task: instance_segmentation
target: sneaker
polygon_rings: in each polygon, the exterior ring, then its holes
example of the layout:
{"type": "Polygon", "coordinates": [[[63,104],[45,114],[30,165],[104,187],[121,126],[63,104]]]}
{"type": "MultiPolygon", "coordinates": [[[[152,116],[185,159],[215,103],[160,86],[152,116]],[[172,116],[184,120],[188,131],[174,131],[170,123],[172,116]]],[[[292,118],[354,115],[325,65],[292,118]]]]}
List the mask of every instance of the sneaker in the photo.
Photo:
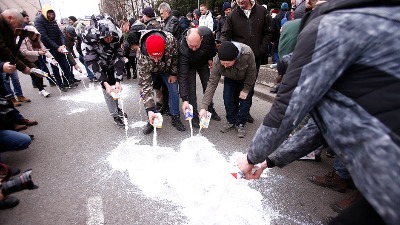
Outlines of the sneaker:
{"type": "Polygon", "coordinates": [[[74,78],[73,81],[76,82],[81,82],[81,80],[77,79],[74,78]]]}
{"type": "Polygon", "coordinates": [[[89,82],[94,82],[94,78],[89,78],[89,82]]]}
{"type": "Polygon", "coordinates": [[[21,95],[22,96],[17,96],[17,101],[20,102],[25,102],[23,103],[31,102],[31,100],[21,95]]]}
{"type": "Polygon", "coordinates": [[[226,122],[222,128],[221,128],[220,132],[225,133],[226,133],[235,126],[235,124],[227,122],[226,122]]]}
{"type": "Polygon", "coordinates": [[[240,138],[244,138],[245,136],[245,134],[246,132],[243,124],[240,124],[236,126],[238,133],[238,137],[240,138]]]}
{"type": "Polygon", "coordinates": [[[18,205],[19,204],[19,200],[15,197],[11,196],[7,196],[5,197],[1,200],[0,201],[0,209],[7,209],[12,208],[18,205]]]}
{"type": "Polygon", "coordinates": [[[249,123],[253,123],[254,122],[254,118],[249,114],[248,114],[246,122],[249,123]]]}
{"type": "Polygon", "coordinates": [[[171,124],[179,131],[185,131],[186,129],[185,127],[180,120],[180,116],[178,115],[174,116],[171,116],[172,118],[171,124]]]}
{"type": "Polygon", "coordinates": [[[147,123],[147,124],[143,131],[143,134],[147,135],[153,132],[154,128],[150,123],[147,123]]]}
{"type": "Polygon", "coordinates": [[[118,115],[117,115],[113,117],[115,123],[118,128],[125,128],[125,125],[122,118],[118,115]]]}
{"type": "Polygon", "coordinates": [[[351,180],[349,179],[344,179],[339,176],[334,172],[336,171],[332,171],[327,174],[323,176],[311,176],[307,178],[308,180],[309,181],[319,186],[330,188],[334,190],[342,193],[346,192],[346,190],[348,186],[348,180],[351,180]]]}
{"type": "Polygon", "coordinates": [[[44,95],[42,96],[47,97],[51,94],[44,89],[41,91],[39,91],[39,94],[44,95]]]}
{"type": "Polygon", "coordinates": [[[19,125],[23,125],[30,126],[38,125],[38,122],[36,121],[31,121],[27,119],[24,119],[14,122],[19,125]]]}
{"type": "Polygon", "coordinates": [[[16,107],[21,106],[21,103],[19,102],[14,98],[11,99],[11,100],[15,108],[16,107]]]}
{"type": "Polygon", "coordinates": [[[272,69],[277,68],[277,63],[273,63],[275,64],[271,64],[270,67],[272,69]]]}
{"type": "Polygon", "coordinates": [[[59,87],[61,91],[66,92],[67,92],[67,88],[65,86],[61,86],[59,87]]]}
{"type": "Polygon", "coordinates": [[[121,109],[119,108],[117,108],[117,113],[120,118],[125,118],[123,117],[128,118],[126,113],[123,113],[121,109]]]}
{"type": "Polygon", "coordinates": [[[335,212],[340,213],[345,209],[349,207],[349,206],[353,204],[362,198],[361,192],[357,191],[355,193],[350,196],[339,201],[331,205],[331,207],[335,212]]]}
{"type": "Polygon", "coordinates": [[[326,152],[326,156],[330,158],[335,158],[336,154],[331,148],[328,148],[326,152]]]}
{"type": "Polygon", "coordinates": [[[160,106],[162,107],[159,109],[159,113],[163,114],[162,115],[166,114],[170,116],[169,109],[169,107],[160,106]]]}
{"type": "Polygon", "coordinates": [[[78,84],[76,83],[70,83],[64,86],[68,88],[70,89],[74,89],[77,88],[78,84]]]}

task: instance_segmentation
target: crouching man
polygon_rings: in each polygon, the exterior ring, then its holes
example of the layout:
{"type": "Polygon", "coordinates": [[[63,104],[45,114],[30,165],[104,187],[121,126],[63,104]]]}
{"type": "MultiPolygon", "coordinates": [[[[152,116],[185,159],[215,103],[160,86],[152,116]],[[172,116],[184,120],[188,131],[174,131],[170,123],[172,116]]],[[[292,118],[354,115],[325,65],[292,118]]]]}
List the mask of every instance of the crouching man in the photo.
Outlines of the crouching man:
{"type": "Polygon", "coordinates": [[[201,109],[198,116],[201,118],[206,115],[206,110],[210,104],[221,77],[224,76],[224,85],[223,96],[226,113],[227,123],[222,127],[221,132],[225,133],[236,126],[239,138],[245,137],[245,125],[247,120],[247,116],[250,109],[250,98],[248,95],[249,91],[253,88],[256,80],[256,67],[254,54],[250,47],[241,43],[225,41],[221,45],[218,51],[218,57],[214,58],[211,74],[203,97],[201,109]]]}

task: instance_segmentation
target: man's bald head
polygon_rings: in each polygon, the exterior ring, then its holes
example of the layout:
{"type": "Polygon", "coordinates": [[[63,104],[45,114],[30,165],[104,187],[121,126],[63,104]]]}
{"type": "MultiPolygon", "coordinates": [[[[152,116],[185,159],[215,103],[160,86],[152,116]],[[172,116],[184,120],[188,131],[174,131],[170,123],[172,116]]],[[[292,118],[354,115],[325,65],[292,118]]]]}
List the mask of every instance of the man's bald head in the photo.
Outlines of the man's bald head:
{"type": "Polygon", "coordinates": [[[195,51],[200,48],[202,39],[202,36],[200,30],[197,28],[192,28],[188,30],[187,37],[187,43],[189,48],[193,51],[195,51]]]}
{"type": "Polygon", "coordinates": [[[10,26],[14,32],[16,28],[20,28],[22,26],[23,20],[24,19],[22,15],[18,10],[14,9],[7,9],[1,13],[2,16],[10,26]]]}

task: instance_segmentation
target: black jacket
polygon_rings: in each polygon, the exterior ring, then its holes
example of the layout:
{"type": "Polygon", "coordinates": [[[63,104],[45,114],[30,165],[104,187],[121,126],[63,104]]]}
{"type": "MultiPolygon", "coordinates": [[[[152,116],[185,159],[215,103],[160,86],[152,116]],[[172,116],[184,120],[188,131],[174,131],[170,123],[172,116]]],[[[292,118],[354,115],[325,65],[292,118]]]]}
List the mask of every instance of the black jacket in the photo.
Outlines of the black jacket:
{"type": "Polygon", "coordinates": [[[243,43],[251,47],[252,50],[256,59],[260,59],[267,49],[267,45],[271,40],[273,32],[271,18],[264,7],[256,4],[251,9],[250,17],[248,19],[240,7],[236,7],[226,18],[222,31],[221,41],[233,41],[243,43]]]}
{"type": "Polygon", "coordinates": [[[203,36],[200,48],[195,51],[190,50],[186,41],[187,31],[182,34],[182,39],[180,43],[179,50],[179,73],[178,77],[180,88],[180,95],[183,100],[187,99],[188,95],[187,84],[185,81],[188,75],[189,68],[193,68],[195,69],[208,63],[208,60],[213,60],[213,58],[216,54],[216,49],[215,40],[212,31],[207,27],[202,26],[198,28],[201,36],[203,36]]]}
{"type": "MultiPolygon", "coordinates": [[[[57,22],[55,20],[50,22],[47,19],[42,13],[35,18],[35,26],[41,35],[41,39],[44,45],[51,50],[57,50],[60,46],[65,45],[65,39],[63,34],[58,26],[57,22]]],[[[43,13],[47,13],[47,11],[45,12],[41,12],[43,13]]]]}
{"type": "Polygon", "coordinates": [[[180,39],[181,33],[179,21],[176,17],[171,15],[168,19],[164,21],[164,25],[163,30],[168,32],[172,33],[174,37],[178,40],[180,39]]]}

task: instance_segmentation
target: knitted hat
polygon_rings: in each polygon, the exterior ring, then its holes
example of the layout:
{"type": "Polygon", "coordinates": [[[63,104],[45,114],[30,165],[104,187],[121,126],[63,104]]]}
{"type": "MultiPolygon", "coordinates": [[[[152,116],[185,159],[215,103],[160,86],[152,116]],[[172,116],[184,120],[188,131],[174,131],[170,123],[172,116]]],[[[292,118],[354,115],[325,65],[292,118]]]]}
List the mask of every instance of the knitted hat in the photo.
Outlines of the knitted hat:
{"type": "Polygon", "coordinates": [[[281,5],[281,10],[288,10],[289,9],[288,4],[289,3],[283,2],[281,5]]]}
{"type": "Polygon", "coordinates": [[[151,7],[147,7],[142,10],[142,14],[147,16],[148,17],[152,18],[156,16],[155,15],[154,11],[151,7]]]}
{"type": "Polygon", "coordinates": [[[164,39],[160,36],[152,34],[147,38],[145,43],[146,45],[147,52],[149,55],[150,56],[161,58],[163,56],[165,48],[165,43],[164,39]]]}
{"type": "Polygon", "coordinates": [[[66,27],[66,32],[73,38],[77,37],[77,34],[74,27],[70,25],[66,27]]]}
{"type": "Polygon", "coordinates": [[[68,18],[74,22],[78,21],[76,20],[78,19],[74,16],[69,16],[68,18]]]}
{"type": "Polygon", "coordinates": [[[130,45],[138,45],[139,43],[139,38],[136,32],[134,31],[129,31],[127,39],[127,41],[129,44],[130,45]]]}
{"type": "Polygon", "coordinates": [[[232,42],[228,41],[225,41],[221,43],[221,45],[218,50],[218,58],[223,61],[231,61],[236,59],[239,53],[239,51],[237,47],[232,42]]]}
{"type": "Polygon", "coordinates": [[[222,7],[223,11],[227,10],[227,9],[231,8],[231,3],[229,2],[224,2],[222,7]]]}
{"type": "Polygon", "coordinates": [[[199,18],[201,15],[201,13],[199,9],[195,9],[194,11],[194,15],[195,13],[199,18]]]}

